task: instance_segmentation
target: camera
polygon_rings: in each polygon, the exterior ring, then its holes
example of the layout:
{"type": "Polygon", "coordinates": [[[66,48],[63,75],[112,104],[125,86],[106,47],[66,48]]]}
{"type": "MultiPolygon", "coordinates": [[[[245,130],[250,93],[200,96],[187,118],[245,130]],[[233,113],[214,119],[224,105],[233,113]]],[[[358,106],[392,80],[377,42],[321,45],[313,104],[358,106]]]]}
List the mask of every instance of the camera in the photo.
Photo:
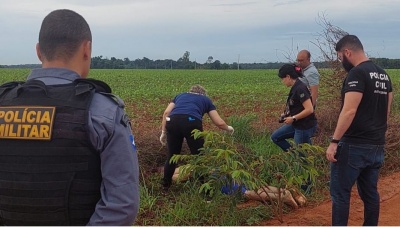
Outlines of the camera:
{"type": "Polygon", "coordinates": [[[279,123],[284,123],[285,119],[285,118],[289,116],[289,113],[284,113],[286,114],[281,114],[278,120],[279,123]]]}

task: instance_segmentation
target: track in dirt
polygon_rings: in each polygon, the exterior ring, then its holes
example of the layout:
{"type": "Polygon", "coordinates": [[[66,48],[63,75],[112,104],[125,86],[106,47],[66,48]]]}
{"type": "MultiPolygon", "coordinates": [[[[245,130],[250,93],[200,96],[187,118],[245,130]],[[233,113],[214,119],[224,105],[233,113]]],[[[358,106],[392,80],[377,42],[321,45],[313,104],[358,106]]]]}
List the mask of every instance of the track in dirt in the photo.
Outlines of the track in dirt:
{"type": "MultiPolygon", "coordinates": [[[[399,211],[400,207],[400,172],[398,172],[393,174],[386,176],[380,178],[378,184],[378,190],[380,194],[381,201],[379,225],[384,226],[400,226],[400,215],[399,211]]],[[[261,223],[261,225],[290,226],[331,226],[331,201],[328,200],[315,207],[304,207],[283,216],[284,223],[280,223],[277,219],[274,219],[261,223]]],[[[356,187],[353,187],[351,199],[350,215],[348,225],[355,225],[359,226],[363,224],[363,204],[357,192],[356,187]]]]}

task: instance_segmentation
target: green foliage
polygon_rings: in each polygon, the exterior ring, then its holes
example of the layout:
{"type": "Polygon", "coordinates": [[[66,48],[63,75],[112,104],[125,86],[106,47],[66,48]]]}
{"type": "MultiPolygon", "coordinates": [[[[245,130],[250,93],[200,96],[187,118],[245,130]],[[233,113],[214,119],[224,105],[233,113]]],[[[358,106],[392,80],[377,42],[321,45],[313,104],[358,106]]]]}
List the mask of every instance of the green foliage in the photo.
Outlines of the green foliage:
{"type": "Polygon", "coordinates": [[[396,70],[390,69],[392,70],[387,70],[388,75],[391,77],[391,80],[393,88],[394,99],[392,104],[391,115],[393,116],[400,113],[400,102],[398,101],[400,98],[400,93],[398,92],[397,92],[400,88],[400,80],[397,78],[400,78],[400,70],[396,70]]]}
{"type": "Polygon", "coordinates": [[[0,71],[0,84],[2,84],[6,82],[15,81],[25,81],[28,75],[29,75],[30,69],[12,69],[2,68],[0,71]]]}
{"type": "MultiPolygon", "coordinates": [[[[154,189],[154,185],[147,185],[145,180],[143,179],[142,182],[142,184],[140,184],[140,202],[139,213],[142,213],[146,211],[147,210],[153,210],[156,205],[157,199],[158,201],[158,196],[155,196],[154,189]]],[[[143,177],[144,179],[143,173],[142,174],[142,179],[143,177]]]]}
{"type": "Polygon", "coordinates": [[[158,225],[169,226],[182,226],[180,225],[189,226],[239,226],[249,224],[254,224],[271,217],[267,214],[271,213],[268,207],[262,206],[251,207],[251,206],[241,209],[232,209],[231,202],[228,197],[220,194],[213,197],[212,202],[207,202],[201,194],[196,193],[195,189],[187,187],[185,187],[186,190],[180,193],[179,196],[174,198],[174,202],[165,203],[165,206],[161,212],[161,219],[158,225]]]}
{"type": "MultiPolygon", "coordinates": [[[[180,166],[180,174],[185,175],[190,174],[195,178],[205,179],[199,188],[199,193],[207,192],[211,195],[215,195],[223,186],[235,184],[245,186],[247,190],[257,190],[266,186],[275,186],[279,188],[296,188],[310,180],[316,183],[316,178],[321,172],[315,166],[316,162],[324,151],[321,147],[306,145],[296,146],[289,152],[278,152],[261,155],[255,153],[249,152],[238,151],[231,139],[224,134],[220,134],[215,132],[194,130],[192,135],[196,138],[204,138],[204,148],[200,150],[200,155],[173,155],[171,162],[184,164],[180,166]]],[[[282,213],[282,200],[271,204],[276,207],[272,208],[278,215],[282,213]]],[[[254,140],[260,139],[255,136],[254,140]]]]}
{"type": "Polygon", "coordinates": [[[234,128],[235,132],[233,136],[236,141],[242,144],[246,144],[253,140],[254,137],[256,132],[255,132],[251,126],[251,123],[258,117],[254,114],[250,114],[239,117],[237,116],[230,116],[229,121],[234,128]]]}
{"type": "Polygon", "coordinates": [[[185,183],[173,184],[170,189],[169,193],[161,195],[158,187],[159,177],[152,177],[149,179],[143,179],[141,186],[141,199],[139,215],[135,224],[143,226],[177,226],[181,225],[188,226],[196,225],[209,226],[228,226],[257,225],[260,221],[271,218],[271,210],[265,206],[251,206],[238,209],[234,207],[236,203],[227,196],[221,194],[217,194],[212,198],[211,202],[207,202],[203,194],[198,193],[199,181],[189,181],[185,183]]]}

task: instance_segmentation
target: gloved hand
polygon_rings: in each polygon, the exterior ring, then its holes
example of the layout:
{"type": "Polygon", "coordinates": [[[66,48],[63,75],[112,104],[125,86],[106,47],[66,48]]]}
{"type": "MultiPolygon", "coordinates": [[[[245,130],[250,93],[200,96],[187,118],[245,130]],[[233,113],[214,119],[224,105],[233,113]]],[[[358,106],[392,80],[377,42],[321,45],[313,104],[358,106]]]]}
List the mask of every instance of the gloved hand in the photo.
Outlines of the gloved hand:
{"type": "Polygon", "coordinates": [[[228,126],[228,130],[226,130],[232,134],[234,133],[234,128],[232,126],[228,126]]]}
{"type": "Polygon", "coordinates": [[[164,146],[166,145],[166,131],[162,130],[162,132],[160,137],[160,141],[163,147],[164,146]]]}

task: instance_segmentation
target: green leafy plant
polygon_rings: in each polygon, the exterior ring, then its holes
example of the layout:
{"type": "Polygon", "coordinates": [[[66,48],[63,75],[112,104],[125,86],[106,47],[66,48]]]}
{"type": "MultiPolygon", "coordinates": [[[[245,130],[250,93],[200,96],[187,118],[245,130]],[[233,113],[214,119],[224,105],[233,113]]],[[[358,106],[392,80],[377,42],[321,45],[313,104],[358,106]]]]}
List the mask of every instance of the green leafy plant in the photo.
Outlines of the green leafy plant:
{"type": "MultiPolygon", "coordinates": [[[[271,154],[267,157],[260,155],[239,152],[230,138],[215,132],[194,130],[193,135],[195,139],[203,137],[205,141],[199,155],[173,155],[171,162],[184,164],[180,166],[180,175],[185,176],[190,174],[196,179],[204,179],[199,189],[199,193],[207,193],[212,196],[224,186],[235,184],[246,187],[247,190],[253,190],[257,192],[261,188],[267,196],[268,194],[265,188],[268,184],[280,188],[289,188],[296,187],[310,180],[312,182],[319,173],[314,166],[315,162],[314,154],[318,154],[322,150],[317,147],[309,146],[296,146],[289,152],[282,152],[271,154]]],[[[270,200],[274,212],[282,222],[282,200],[278,192],[278,199],[275,203],[271,198],[270,200]]],[[[263,201],[267,204],[267,201],[263,201]]]]}

